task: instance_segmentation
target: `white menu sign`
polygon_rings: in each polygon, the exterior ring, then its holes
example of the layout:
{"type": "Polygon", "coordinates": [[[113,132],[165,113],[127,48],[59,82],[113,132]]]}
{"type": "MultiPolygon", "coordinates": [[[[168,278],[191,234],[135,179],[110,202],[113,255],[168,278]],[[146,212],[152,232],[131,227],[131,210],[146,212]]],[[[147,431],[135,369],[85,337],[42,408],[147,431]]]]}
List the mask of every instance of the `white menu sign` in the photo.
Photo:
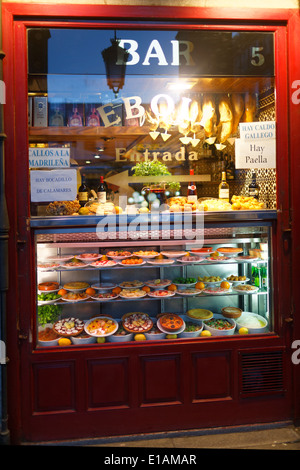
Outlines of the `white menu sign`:
{"type": "Polygon", "coordinates": [[[261,121],[257,122],[239,123],[240,134],[240,138],[235,140],[235,165],[237,169],[265,169],[276,168],[276,121],[261,121]]]}
{"type": "Polygon", "coordinates": [[[68,200],[75,200],[77,196],[77,173],[76,169],[66,169],[64,170],[53,170],[49,171],[41,170],[31,170],[30,174],[31,194],[31,202],[48,202],[68,200]]]}
{"type": "Polygon", "coordinates": [[[259,169],[276,168],[276,139],[256,140],[252,140],[247,141],[240,139],[235,139],[235,165],[237,169],[259,169]]]}
{"type": "Polygon", "coordinates": [[[29,147],[29,168],[61,168],[70,167],[70,148],[66,147],[43,147],[45,148],[29,147]]]}

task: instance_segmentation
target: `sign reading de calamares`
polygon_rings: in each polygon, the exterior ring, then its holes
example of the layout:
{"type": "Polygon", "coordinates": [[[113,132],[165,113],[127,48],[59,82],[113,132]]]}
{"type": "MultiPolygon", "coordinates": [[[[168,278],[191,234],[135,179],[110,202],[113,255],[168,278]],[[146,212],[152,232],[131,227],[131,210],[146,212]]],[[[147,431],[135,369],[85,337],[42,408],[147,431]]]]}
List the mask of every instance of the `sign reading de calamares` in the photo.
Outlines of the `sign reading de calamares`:
{"type": "Polygon", "coordinates": [[[240,123],[240,138],[235,140],[235,165],[237,169],[267,169],[276,168],[276,123],[273,121],[264,121],[258,122],[240,123]]]}
{"type": "Polygon", "coordinates": [[[65,168],[70,167],[70,148],[66,147],[43,147],[39,148],[35,147],[29,147],[29,168],[65,168]]]}
{"type": "Polygon", "coordinates": [[[75,200],[77,195],[77,173],[76,169],[66,169],[62,170],[35,170],[30,172],[31,196],[31,202],[47,202],[69,200],[75,200]]]}

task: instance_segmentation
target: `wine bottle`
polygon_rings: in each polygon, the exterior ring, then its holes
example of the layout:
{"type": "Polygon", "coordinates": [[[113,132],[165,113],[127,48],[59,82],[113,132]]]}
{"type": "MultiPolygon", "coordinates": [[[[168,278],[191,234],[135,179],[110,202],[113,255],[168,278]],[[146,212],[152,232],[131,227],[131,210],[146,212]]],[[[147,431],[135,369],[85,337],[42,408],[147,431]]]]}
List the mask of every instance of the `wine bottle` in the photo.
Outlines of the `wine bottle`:
{"type": "Polygon", "coordinates": [[[259,196],[259,187],[256,180],[256,173],[253,173],[252,176],[252,181],[249,186],[248,188],[249,190],[249,196],[252,197],[253,197],[258,200],[259,196]]]}
{"type": "Polygon", "coordinates": [[[89,126],[100,126],[100,122],[99,115],[98,115],[96,110],[95,107],[92,107],[91,112],[88,116],[86,121],[86,125],[89,126]]]}
{"type": "Polygon", "coordinates": [[[106,201],[106,185],[105,185],[103,176],[100,176],[100,183],[97,189],[97,194],[98,202],[103,203],[107,202],[106,201]]]}
{"type": "Polygon", "coordinates": [[[77,107],[74,107],[73,110],[73,112],[69,119],[68,124],[69,127],[77,126],[81,126],[83,125],[82,121],[82,117],[79,112],[77,107]]]}
{"type": "Polygon", "coordinates": [[[229,186],[226,180],[226,172],[222,172],[222,179],[220,184],[219,185],[219,199],[220,199],[225,202],[229,202],[229,186]]]}
{"type": "Polygon", "coordinates": [[[197,202],[197,190],[195,182],[193,181],[194,171],[193,169],[190,169],[190,175],[191,179],[189,183],[188,182],[187,198],[188,202],[197,202]]]}
{"type": "Polygon", "coordinates": [[[82,208],[89,200],[89,189],[86,184],[85,175],[82,175],[82,181],[80,186],[78,190],[78,200],[82,208]]]}

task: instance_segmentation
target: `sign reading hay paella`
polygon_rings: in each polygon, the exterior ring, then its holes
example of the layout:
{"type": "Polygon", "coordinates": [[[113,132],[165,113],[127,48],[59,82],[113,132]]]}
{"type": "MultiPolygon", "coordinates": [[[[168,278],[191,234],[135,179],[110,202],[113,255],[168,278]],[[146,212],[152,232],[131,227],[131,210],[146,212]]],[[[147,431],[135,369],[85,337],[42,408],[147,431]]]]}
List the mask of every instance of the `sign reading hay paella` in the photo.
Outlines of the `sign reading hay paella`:
{"type": "Polygon", "coordinates": [[[55,170],[47,171],[39,170],[31,171],[30,175],[31,191],[31,202],[47,202],[69,200],[75,200],[77,195],[77,174],[75,169],[68,169],[66,170],[55,170]]]}
{"type": "Polygon", "coordinates": [[[240,139],[235,139],[235,163],[237,169],[267,169],[276,168],[276,123],[273,121],[263,122],[258,122],[240,123],[240,139]]]}

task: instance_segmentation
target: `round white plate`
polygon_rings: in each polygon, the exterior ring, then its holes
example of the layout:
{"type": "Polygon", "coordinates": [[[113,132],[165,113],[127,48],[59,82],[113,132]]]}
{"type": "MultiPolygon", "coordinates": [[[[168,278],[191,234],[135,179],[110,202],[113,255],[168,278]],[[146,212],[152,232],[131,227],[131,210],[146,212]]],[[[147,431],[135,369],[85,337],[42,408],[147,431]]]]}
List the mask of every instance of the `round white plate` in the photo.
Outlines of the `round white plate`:
{"type": "Polygon", "coordinates": [[[232,287],[232,289],[233,291],[244,294],[251,294],[256,293],[259,289],[258,287],[254,286],[253,285],[254,289],[248,290],[244,290],[239,288],[239,285],[232,287]]]}
{"type": "Polygon", "coordinates": [[[38,290],[39,295],[40,294],[45,293],[43,294],[47,293],[45,294],[58,292],[61,288],[60,286],[59,288],[52,290],[45,290],[47,291],[43,290],[38,290]]]}
{"type": "Polygon", "coordinates": [[[85,301],[91,297],[87,295],[85,298],[73,299],[69,299],[65,297],[67,296],[63,296],[62,295],[61,300],[63,300],[67,302],[75,303],[78,302],[85,301]]]}
{"type": "Polygon", "coordinates": [[[237,281],[229,280],[226,278],[225,278],[222,280],[228,282],[234,286],[241,284],[244,284],[250,280],[249,278],[246,278],[246,280],[237,281]]]}
{"type": "Polygon", "coordinates": [[[92,266],[96,268],[109,268],[113,267],[117,265],[117,262],[116,262],[112,260],[106,260],[104,261],[96,261],[92,263],[90,263],[90,266],[92,266]]]}
{"type": "Polygon", "coordinates": [[[219,291],[215,291],[213,288],[211,292],[210,289],[211,288],[208,288],[201,291],[205,294],[214,295],[225,295],[231,292],[231,290],[229,289],[223,289],[219,291]]]}
{"type": "Polygon", "coordinates": [[[186,251],[162,251],[161,254],[170,258],[175,258],[180,257],[186,255],[186,251]]]}
{"type": "Polygon", "coordinates": [[[157,289],[163,289],[166,287],[167,287],[172,284],[172,281],[167,279],[163,279],[165,280],[160,280],[160,283],[155,283],[154,280],[145,281],[145,285],[152,288],[157,289]]]}
{"type": "Polygon", "coordinates": [[[106,256],[113,259],[114,260],[120,260],[127,259],[133,256],[132,254],[124,256],[120,256],[116,255],[117,256],[111,255],[106,254],[106,256]]]}
{"type": "Polygon", "coordinates": [[[91,299],[98,301],[107,301],[114,300],[120,296],[118,295],[114,295],[113,297],[103,298],[96,297],[96,295],[92,295],[94,296],[91,296],[91,299]]]}
{"type": "Polygon", "coordinates": [[[184,257],[177,260],[179,261],[179,262],[188,264],[192,264],[199,263],[207,260],[203,257],[199,258],[197,256],[193,256],[194,260],[185,260],[184,257]]]}
{"type": "MultiPolygon", "coordinates": [[[[122,285],[124,283],[120,283],[119,286],[120,287],[123,289],[138,289],[144,286],[144,283],[142,282],[140,282],[139,285],[134,285],[130,286],[122,285]]],[[[125,280],[124,282],[126,282],[125,280]]],[[[128,282],[130,282],[129,280],[128,282]]]]}
{"type": "Polygon", "coordinates": [[[159,289],[152,292],[149,292],[148,295],[149,296],[153,298],[162,299],[174,296],[175,294],[175,292],[173,291],[168,291],[168,293],[164,295],[159,295],[157,294],[161,291],[163,291],[166,289],[159,289]]]}
{"type": "Polygon", "coordinates": [[[44,272],[49,271],[54,271],[61,266],[60,265],[59,263],[46,263],[40,262],[42,263],[38,263],[37,267],[38,271],[44,272]]]}
{"type": "Polygon", "coordinates": [[[49,262],[58,262],[60,263],[65,262],[75,257],[75,255],[73,254],[71,255],[62,255],[52,256],[48,257],[46,261],[49,262]]]}
{"type": "Polygon", "coordinates": [[[55,303],[61,299],[61,297],[59,298],[45,301],[39,300],[38,299],[38,304],[39,306],[44,305],[51,304],[55,303]]]}
{"type": "MultiPolygon", "coordinates": [[[[76,254],[76,258],[86,263],[89,263],[95,261],[101,257],[103,255],[95,253],[94,256],[85,256],[84,252],[83,254],[77,255],[76,254]]],[[[87,253],[86,255],[88,255],[87,253]]]]}
{"type": "Polygon", "coordinates": [[[193,289],[193,292],[185,292],[185,289],[180,289],[175,292],[178,294],[184,296],[194,296],[199,294],[204,290],[200,289],[193,289]]]}
{"type": "Polygon", "coordinates": [[[127,296],[120,293],[119,296],[124,299],[131,300],[139,299],[144,297],[148,294],[145,292],[144,293],[140,293],[139,295],[134,296],[130,297],[132,296],[127,296]]]}
{"type": "Polygon", "coordinates": [[[195,286],[198,281],[196,281],[192,283],[179,283],[173,282],[173,285],[174,283],[177,287],[181,287],[186,288],[195,286]]]}
{"type": "Polygon", "coordinates": [[[148,259],[152,259],[158,256],[159,254],[158,252],[155,254],[150,255],[140,254],[137,252],[133,252],[133,256],[136,256],[142,258],[148,259]]]}
{"type": "Polygon", "coordinates": [[[183,322],[183,324],[181,328],[171,332],[167,330],[166,330],[161,326],[160,321],[158,318],[157,325],[158,327],[163,333],[168,334],[177,334],[175,335],[179,334],[184,331],[184,330],[186,326],[185,322],[183,322]]]}
{"type": "Polygon", "coordinates": [[[97,284],[93,284],[91,287],[97,290],[110,290],[118,286],[116,285],[118,284],[108,283],[99,283],[97,284]]]}
{"type": "Polygon", "coordinates": [[[146,264],[146,261],[141,262],[143,263],[135,264],[124,264],[120,261],[119,260],[118,265],[120,265],[124,267],[138,267],[142,265],[146,264]]]}
{"type": "Polygon", "coordinates": [[[246,256],[237,256],[235,259],[235,261],[240,262],[246,262],[250,263],[255,262],[259,260],[259,258],[253,256],[249,256],[245,255],[246,256]]]}
{"type": "Polygon", "coordinates": [[[223,251],[220,249],[218,249],[217,252],[223,256],[228,257],[235,257],[242,254],[243,252],[243,250],[242,250],[238,252],[233,252],[223,251]]]}
{"type": "Polygon", "coordinates": [[[85,268],[90,265],[88,264],[90,263],[86,263],[82,262],[75,265],[71,265],[63,264],[60,266],[66,269],[80,269],[85,268]]]}
{"type": "Polygon", "coordinates": [[[231,262],[235,260],[235,258],[231,257],[220,256],[219,258],[214,258],[208,257],[207,256],[206,261],[209,261],[211,263],[226,263],[231,262]]]}
{"type": "Polygon", "coordinates": [[[170,265],[174,263],[176,261],[173,259],[158,259],[156,260],[148,260],[147,262],[148,264],[159,265],[170,265]]]}
{"type": "Polygon", "coordinates": [[[118,322],[110,317],[95,317],[93,318],[92,318],[86,322],[84,328],[85,332],[91,336],[96,337],[104,337],[112,335],[117,331],[118,327],[118,322]],[[115,325],[115,327],[110,333],[102,334],[95,334],[91,332],[89,332],[87,328],[89,324],[97,318],[106,319],[112,320],[115,325]]]}

